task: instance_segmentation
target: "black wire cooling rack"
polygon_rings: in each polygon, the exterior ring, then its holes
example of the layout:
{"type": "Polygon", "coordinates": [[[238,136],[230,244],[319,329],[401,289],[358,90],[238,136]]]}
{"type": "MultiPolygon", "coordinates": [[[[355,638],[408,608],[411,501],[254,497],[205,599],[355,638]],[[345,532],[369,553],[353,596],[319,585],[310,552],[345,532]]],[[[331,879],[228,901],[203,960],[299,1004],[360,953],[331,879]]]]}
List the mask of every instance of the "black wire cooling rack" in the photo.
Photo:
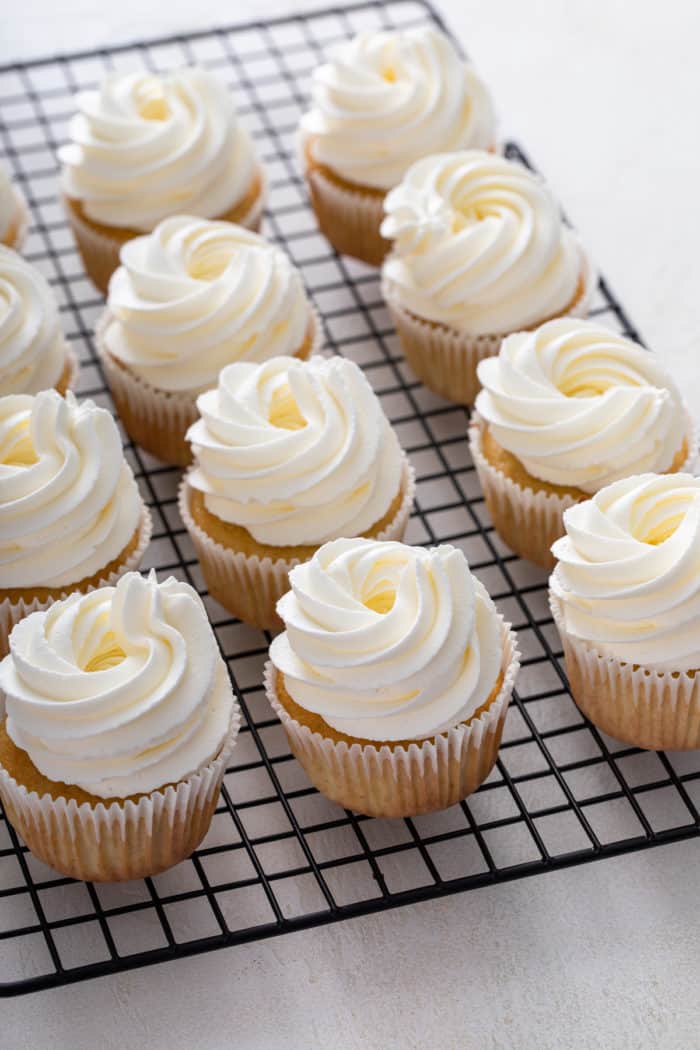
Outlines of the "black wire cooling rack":
{"type": "MultiPolygon", "coordinates": [[[[61,304],[65,330],[82,361],[79,393],[111,407],[90,336],[103,304],[84,274],[57,197],[55,149],[64,140],[74,92],[95,85],[108,69],[139,68],[166,69],[195,62],[216,70],[228,81],[265,162],[271,191],[264,232],[282,244],[299,267],[325,321],[328,347],[355,360],[368,375],[418,472],[418,497],[407,539],[418,544],[448,541],[464,549],[473,569],[518,631],[524,661],[496,769],[475,796],[447,811],[410,820],[373,820],[345,811],[316,792],[289,753],[283,732],[265,700],[260,680],[269,637],[232,619],[208,595],[175,502],[179,474],[128,444],[126,450],[154,518],[155,531],[146,564],[189,580],[203,593],[246,718],[210,832],[194,857],[158,877],[128,884],[92,885],[61,878],[29,853],[4,818],[0,822],[0,995],[13,995],[305,928],[699,834],[700,753],[642,753],[603,736],[582,717],[568,693],[559,641],[547,607],[545,574],[511,554],[492,530],[467,448],[467,414],[421,388],[405,365],[380,294],[377,272],[334,253],[316,227],[296,164],[295,137],[312,70],[332,45],[362,29],[442,21],[423,0],[372,1],[355,6],[0,68],[0,152],[29,200],[33,222],[24,253],[49,279],[61,304]]],[[[593,312],[621,332],[638,335],[602,279],[593,312]]],[[[510,143],[507,154],[528,162],[519,147],[510,143]]]]}

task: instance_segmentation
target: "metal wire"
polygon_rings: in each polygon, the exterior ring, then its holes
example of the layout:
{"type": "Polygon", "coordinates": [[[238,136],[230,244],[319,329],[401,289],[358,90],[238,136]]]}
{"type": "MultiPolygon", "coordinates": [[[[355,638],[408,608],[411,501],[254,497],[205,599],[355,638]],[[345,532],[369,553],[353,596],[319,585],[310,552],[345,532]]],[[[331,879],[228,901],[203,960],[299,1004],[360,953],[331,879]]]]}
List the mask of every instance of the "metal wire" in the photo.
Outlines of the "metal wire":
{"type": "MultiPolygon", "coordinates": [[[[0,67],[0,153],[28,200],[33,221],[24,255],[48,277],[61,304],[64,328],[82,362],[80,393],[112,408],[90,335],[104,303],[85,278],[57,198],[55,150],[66,137],[75,91],[95,86],[107,69],[144,67],[158,70],[194,62],[215,70],[228,81],[269,172],[271,197],[264,231],[290,252],[326,322],[328,348],[356,360],[368,375],[418,472],[418,496],[408,538],[415,543],[453,542],[465,551],[474,570],[519,632],[524,661],[496,769],[475,796],[446,812],[404,821],[378,821],[347,812],[316,793],[289,752],[283,732],[262,694],[261,671],[270,638],[233,620],[206,593],[190,541],[176,512],[178,473],[126,442],[127,454],[154,517],[154,536],[146,564],[187,579],[203,594],[246,718],[209,835],[193,858],[159,877],[125,885],[95,886],[60,877],[29,854],[3,815],[0,821],[0,995],[8,996],[241,943],[697,835],[700,792],[700,754],[647,754],[608,739],[584,720],[569,696],[559,641],[546,605],[546,575],[512,555],[492,529],[468,453],[465,411],[440,401],[417,383],[404,362],[380,294],[377,271],[336,255],[317,230],[296,162],[295,135],[313,69],[332,45],[361,29],[442,22],[424,0],[368,0],[359,5],[0,67]]],[[[601,280],[593,313],[620,332],[639,337],[605,281],[601,280]]],[[[529,164],[519,146],[509,143],[507,154],[529,164]]]]}

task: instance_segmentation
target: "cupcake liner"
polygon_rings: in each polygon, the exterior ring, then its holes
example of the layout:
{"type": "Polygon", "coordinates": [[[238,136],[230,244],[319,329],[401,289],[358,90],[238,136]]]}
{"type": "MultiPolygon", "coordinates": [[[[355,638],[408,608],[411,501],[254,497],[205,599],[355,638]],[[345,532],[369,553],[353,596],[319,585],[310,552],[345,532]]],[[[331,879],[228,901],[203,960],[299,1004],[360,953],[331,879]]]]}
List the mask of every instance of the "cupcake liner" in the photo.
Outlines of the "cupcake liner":
{"type": "MultiPolygon", "coordinates": [[[[180,486],[178,504],[181,517],[192,539],[207,587],[210,595],[239,620],[261,629],[275,632],[282,629],[283,625],[276,611],[277,600],[289,589],[289,572],[300,560],[296,558],[280,559],[250,555],[224,547],[209,536],[192,517],[189,507],[189,485],[186,475],[180,486]]],[[[379,540],[402,540],[411,511],[415,493],[415,473],[404,453],[404,465],[402,478],[403,498],[393,520],[375,537],[379,540]]]]}
{"type": "Polygon", "coordinates": [[[331,179],[320,169],[312,166],[306,169],[305,176],[310,197],[320,229],[338,253],[349,255],[374,266],[380,266],[391,246],[390,242],[380,235],[379,229],[384,216],[383,205],[384,199],[359,188],[355,190],[344,187],[331,179]]]}
{"type": "Polygon", "coordinates": [[[17,214],[12,227],[12,236],[10,242],[4,242],[9,247],[17,252],[21,252],[23,246],[27,235],[30,223],[30,212],[25,196],[15,187],[14,194],[16,200],[17,214]]]}
{"type": "MultiPolygon", "coordinates": [[[[164,391],[156,388],[127,367],[122,365],[106,349],[104,338],[105,329],[112,319],[109,310],[105,311],[98,320],[95,330],[96,347],[117,412],[130,438],[138,445],[157,458],[172,465],[187,467],[192,461],[191,448],[185,437],[188,427],[199,418],[196,405],[197,394],[164,391]]],[[[311,323],[313,327],[312,345],[307,357],[319,351],[324,342],[323,329],[317,310],[309,303],[311,323]]]]}
{"type": "Polygon", "coordinates": [[[59,384],[56,388],[63,396],[69,390],[74,390],[79,375],[80,369],[79,361],[77,356],[71,348],[66,343],[64,370],[59,378],[59,384]]]}
{"type": "MultiPolygon", "coordinates": [[[[469,427],[469,447],[493,525],[501,539],[518,555],[549,571],[555,567],[556,560],[551,552],[551,545],[565,533],[563,516],[566,509],[577,502],[576,497],[523,487],[490,463],[483,453],[482,445],[484,421],[475,412],[469,427]]],[[[698,437],[693,423],[689,419],[688,440],[688,456],[676,472],[689,470],[696,458],[698,437]]]]}
{"type": "MultiPolygon", "coordinates": [[[[388,280],[382,279],[382,292],[397,332],[405,358],[418,379],[429,389],[451,402],[472,406],[480,389],[476,367],[482,359],[496,355],[506,334],[470,336],[440,324],[424,320],[413,314],[402,305],[388,280]]],[[[585,317],[588,313],[596,285],[595,272],[587,255],[582,249],[582,274],[584,286],[578,298],[566,312],[564,316],[585,317]]]]}
{"type": "Polygon", "coordinates": [[[571,694],[582,713],[603,732],[616,739],[634,746],[655,750],[687,750],[700,748],[700,674],[696,672],[659,672],[626,663],[600,653],[593,645],[570,634],[566,630],[562,602],[550,591],[550,608],[562,641],[571,694]]]}
{"type": "Polygon", "coordinates": [[[474,792],[488,775],[495,764],[512,691],[519,666],[519,655],[516,636],[500,616],[503,642],[502,684],[497,696],[480,716],[432,739],[393,747],[335,741],[311,730],[290,715],[277,697],[275,668],[269,660],[265,666],[264,682],[268,699],[284,727],[291,750],[319,791],[345,808],[376,817],[410,817],[450,807],[474,792]]]}
{"type": "MultiPolygon", "coordinates": [[[[122,245],[134,236],[140,236],[142,233],[132,233],[118,227],[113,233],[106,232],[107,227],[99,227],[86,220],[69,199],[63,196],[64,208],[80,253],[85,270],[92,282],[102,294],[106,296],[110,278],[120,264],[120,253],[122,245]]],[[[267,190],[265,177],[260,167],[259,175],[261,182],[260,192],[247,211],[237,224],[255,231],[259,230],[266,201],[267,190]]]]}
{"type": "Polygon", "coordinates": [[[114,586],[119,579],[128,572],[136,570],[140,565],[151,538],[152,528],[152,520],[148,508],[144,505],[137,544],[120,566],[106,577],[98,579],[84,588],[80,588],[75,584],[65,586],[58,597],[43,601],[37,598],[27,601],[23,599],[13,602],[8,597],[0,601],[0,659],[9,653],[9,637],[16,623],[31,613],[48,608],[55,601],[64,599],[77,590],[87,593],[104,586],[114,586]]]}
{"type": "Polygon", "coordinates": [[[18,783],[4,768],[0,766],[0,795],[7,817],[34,855],[59,872],[73,878],[92,881],[124,881],[158,874],[189,856],[198,846],[208,830],[217,802],[224,773],[240,727],[240,709],[235,702],[229,731],[219,754],[199,771],[174,785],[156,790],[133,801],[92,804],[46,794],[41,796],[18,783]]]}

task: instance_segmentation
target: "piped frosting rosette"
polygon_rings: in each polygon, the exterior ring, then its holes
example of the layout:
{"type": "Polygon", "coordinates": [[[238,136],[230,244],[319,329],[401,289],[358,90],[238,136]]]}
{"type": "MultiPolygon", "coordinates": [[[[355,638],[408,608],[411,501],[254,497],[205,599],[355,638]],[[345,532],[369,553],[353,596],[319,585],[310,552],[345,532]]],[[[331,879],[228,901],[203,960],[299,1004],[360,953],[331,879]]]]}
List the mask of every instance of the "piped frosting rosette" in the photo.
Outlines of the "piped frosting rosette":
{"type": "Polygon", "coordinates": [[[313,558],[290,572],[291,589],[277,605],[286,630],[272,641],[266,679],[269,697],[282,721],[293,750],[318,788],[347,807],[384,816],[406,815],[450,805],[475,788],[493,764],[518,663],[514,637],[503,622],[482,585],[472,577],[462,552],[446,545],[425,550],[394,542],[342,539],[324,545],[313,558]]]}

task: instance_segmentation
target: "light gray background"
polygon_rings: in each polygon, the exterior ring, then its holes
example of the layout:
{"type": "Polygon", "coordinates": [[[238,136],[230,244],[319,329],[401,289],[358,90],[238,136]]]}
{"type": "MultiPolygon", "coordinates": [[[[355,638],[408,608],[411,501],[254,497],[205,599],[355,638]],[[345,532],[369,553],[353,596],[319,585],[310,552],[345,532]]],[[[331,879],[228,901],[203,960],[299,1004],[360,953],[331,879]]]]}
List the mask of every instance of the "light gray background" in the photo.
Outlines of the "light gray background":
{"type": "MultiPolygon", "coordinates": [[[[125,1050],[336,1047],[351,1048],[576,1048],[691,1048],[700,1045],[698,997],[698,843],[670,846],[316,930],[6,1002],[0,1008],[0,1046],[20,1050],[125,1050]]],[[[679,0],[659,3],[598,0],[576,5],[555,0],[443,0],[441,7],[493,89],[505,132],[519,137],[548,178],[648,342],[660,352],[681,379],[696,417],[700,415],[700,261],[700,146],[698,129],[700,6],[679,0]]],[[[93,0],[22,0],[8,25],[6,1],[0,44],[0,61],[250,18],[253,6],[222,1],[170,0],[156,4],[125,0],[107,4],[93,0]]],[[[312,0],[255,0],[255,15],[292,12],[314,6],[312,0]]]]}

